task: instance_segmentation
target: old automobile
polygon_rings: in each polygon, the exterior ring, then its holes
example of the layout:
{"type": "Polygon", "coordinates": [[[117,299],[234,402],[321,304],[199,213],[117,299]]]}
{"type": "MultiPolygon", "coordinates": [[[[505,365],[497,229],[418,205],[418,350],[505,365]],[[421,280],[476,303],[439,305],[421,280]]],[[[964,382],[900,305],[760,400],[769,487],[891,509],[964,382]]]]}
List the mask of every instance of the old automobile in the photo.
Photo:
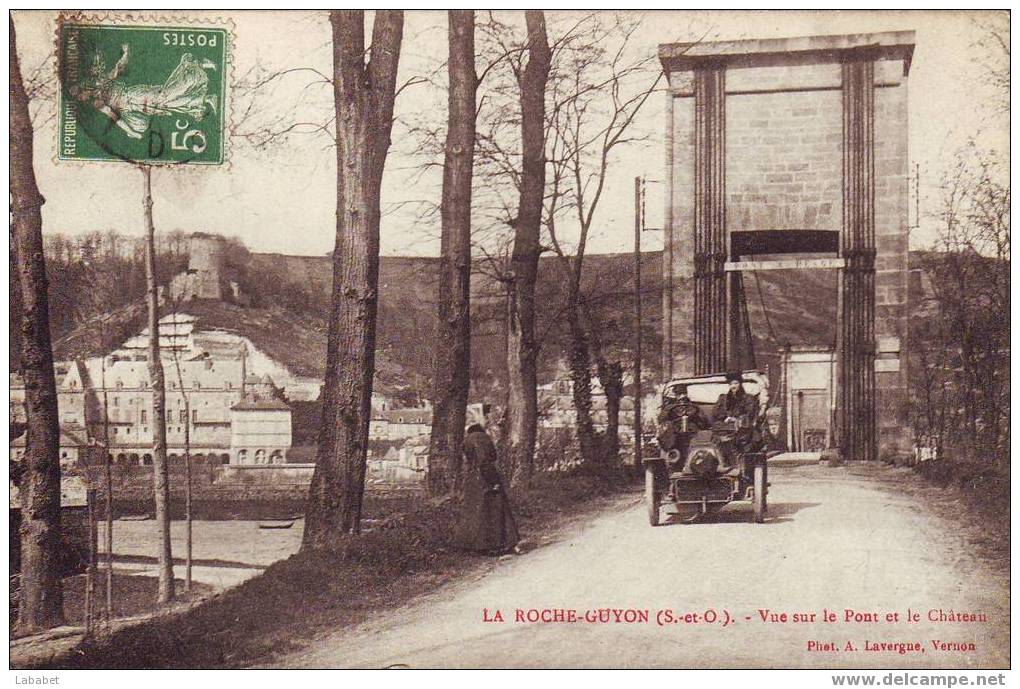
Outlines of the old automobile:
{"type": "Polygon", "coordinates": [[[649,522],[653,527],[659,525],[662,506],[672,506],[679,520],[689,523],[714,512],[733,501],[752,501],[754,521],[760,524],[766,516],[768,483],[767,460],[771,436],[769,420],[776,410],[769,410],[768,379],[761,371],[751,370],[740,373],[742,389],[752,401],[748,408],[754,411],[739,418],[713,418],[716,402],[728,391],[727,374],[713,374],[671,380],[662,387],[658,419],[657,452],[643,456],[645,475],[645,495],[649,522]]]}

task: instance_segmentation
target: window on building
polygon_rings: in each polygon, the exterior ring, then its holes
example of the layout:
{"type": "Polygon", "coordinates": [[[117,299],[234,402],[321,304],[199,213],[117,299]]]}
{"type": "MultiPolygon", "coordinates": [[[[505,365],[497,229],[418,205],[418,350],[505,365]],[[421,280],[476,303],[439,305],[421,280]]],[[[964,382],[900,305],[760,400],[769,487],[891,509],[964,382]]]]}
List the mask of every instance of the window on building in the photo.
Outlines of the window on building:
{"type": "Polygon", "coordinates": [[[179,409],[179,422],[182,423],[186,423],[187,421],[187,413],[185,409],[181,409],[180,411],[179,409]]]}
{"type": "Polygon", "coordinates": [[[115,383],[115,387],[120,390],[123,386],[123,383],[121,379],[117,379],[115,383]]]}
{"type": "Polygon", "coordinates": [[[201,385],[200,381],[197,381],[197,380],[193,382],[193,385],[194,389],[201,389],[201,385]]]}
{"type": "Polygon", "coordinates": [[[112,400],[112,403],[114,407],[119,407],[119,398],[115,396],[112,400]]]}
{"type": "Polygon", "coordinates": [[[177,388],[177,383],[176,381],[172,381],[171,384],[171,388],[174,390],[178,389],[177,388]]]}
{"type": "Polygon", "coordinates": [[[225,382],[225,389],[230,390],[232,390],[232,381],[228,380],[226,381],[225,382]]]}
{"type": "Polygon", "coordinates": [[[193,424],[198,422],[198,417],[197,410],[193,410],[192,413],[192,420],[193,424]]]}
{"type": "Polygon", "coordinates": [[[140,411],[140,419],[141,423],[145,424],[147,421],[147,411],[143,409],[143,410],[140,411]]]}

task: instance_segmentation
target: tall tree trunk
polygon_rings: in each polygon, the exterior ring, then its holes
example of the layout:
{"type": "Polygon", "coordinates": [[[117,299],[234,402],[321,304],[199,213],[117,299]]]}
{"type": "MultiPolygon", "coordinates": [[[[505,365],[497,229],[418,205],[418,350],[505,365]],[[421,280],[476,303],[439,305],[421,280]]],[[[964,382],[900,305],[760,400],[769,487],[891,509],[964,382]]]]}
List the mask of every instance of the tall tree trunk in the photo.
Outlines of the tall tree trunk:
{"type": "Polygon", "coordinates": [[[160,356],[159,331],[159,302],[156,263],[155,231],[152,212],[151,166],[143,165],[141,169],[144,180],[144,194],[143,201],[146,230],[146,252],[145,256],[147,291],[149,340],[148,347],[148,372],[152,389],[153,460],[155,521],[158,532],[158,603],[166,604],[175,598],[171,545],[169,503],[169,475],[167,461],[164,369],[160,356]]]}
{"type": "Polygon", "coordinates": [[[308,549],[332,549],[341,545],[345,535],[359,533],[365,476],[373,378],[379,261],[380,185],[391,135],[397,71],[404,19],[401,11],[379,10],[375,14],[369,63],[365,63],[364,12],[353,10],[335,10],[330,13],[334,54],[334,93],[336,117],[337,193],[337,228],[333,262],[333,287],[327,346],[327,363],[323,397],[322,431],[308,502],[302,547],[308,549]]]}
{"type": "Polygon", "coordinates": [[[588,336],[581,321],[581,308],[578,288],[570,286],[566,314],[570,339],[570,347],[569,360],[572,385],[572,400],[576,417],[575,426],[583,463],[593,463],[599,460],[600,448],[592,418],[591,357],[588,336]]]}
{"type": "Polygon", "coordinates": [[[471,195],[475,131],[477,78],[474,63],[474,14],[472,10],[450,10],[449,15],[449,74],[448,125],[445,153],[442,198],[442,224],[438,308],[433,389],[434,408],[429,453],[429,489],[433,492],[442,492],[460,485],[461,455],[470,383],[470,283],[471,261],[471,195]]]}
{"type": "Polygon", "coordinates": [[[618,462],[620,445],[619,436],[619,420],[621,400],[623,396],[623,367],[620,361],[609,361],[599,354],[596,358],[596,367],[598,378],[606,397],[606,403],[607,425],[602,445],[602,460],[613,463],[618,462]]]}
{"type": "Polygon", "coordinates": [[[12,241],[22,306],[20,366],[26,389],[27,438],[23,472],[18,483],[21,507],[20,543],[21,555],[21,595],[19,605],[19,626],[27,631],[52,627],[63,623],[63,597],[59,564],[61,552],[59,439],[59,422],[49,325],[48,287],[43,250],[41,208],[44,200],[38,189],[33,169],[33,135],[26,94],[20,72],[13,19],[9,17],[9,41],[10,117],[9,128],[12,241]]]}
{"type": "Polygon", "coordinates": [[[507,283],[508,430],[509,464],[512,469],[512,483],[518,483],[530,476],[533,468],[537,429],[537,345],[535,337],[535,291],[540,251],[540,231],[545,183],[545,91],[551,64],[551,54],[546,31],[544,13],[538,10],[528,10],[525,14],[528,38],[528,61],[520,80],[522,151],[522,170],[519,206],[511,262],[511,274],[507,283]]]}
{"type": "Polygon", "coordinates": [[[583,311],[590,339],[591,353],[595,361],[596,373],[606,398],[606,429],[601,443],[599,460],[617,462],[619,455],[619,418],[621,402],[623,395],[623,364],[619,361],[611,361],[607,359],[596,321],[592,316],[590,308],[585,303],[583,311]]]}

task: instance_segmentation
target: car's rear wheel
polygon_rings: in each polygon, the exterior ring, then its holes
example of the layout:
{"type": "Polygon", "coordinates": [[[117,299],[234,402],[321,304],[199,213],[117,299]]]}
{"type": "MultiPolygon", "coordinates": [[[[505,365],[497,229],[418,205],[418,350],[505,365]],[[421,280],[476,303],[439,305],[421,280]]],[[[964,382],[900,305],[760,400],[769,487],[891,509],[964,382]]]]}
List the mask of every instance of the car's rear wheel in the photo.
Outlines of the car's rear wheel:
{"type": "Polygon", "coordinates": [[[760,465],[754,467],[753,482],[753,501],[754,519],[756,523],[760,523],[764,522],[766,502],[766,491],[764,467],[760,465]]]}
{"type": "Polygon", "coordinates": [[[659,525],[660,504],[659,499],[659,492],[656,479],[656,474],[654,466],[650,465],[646,465],[645,470],[645,499],[648,515],[649,524],[654,527],[659,525]]]}

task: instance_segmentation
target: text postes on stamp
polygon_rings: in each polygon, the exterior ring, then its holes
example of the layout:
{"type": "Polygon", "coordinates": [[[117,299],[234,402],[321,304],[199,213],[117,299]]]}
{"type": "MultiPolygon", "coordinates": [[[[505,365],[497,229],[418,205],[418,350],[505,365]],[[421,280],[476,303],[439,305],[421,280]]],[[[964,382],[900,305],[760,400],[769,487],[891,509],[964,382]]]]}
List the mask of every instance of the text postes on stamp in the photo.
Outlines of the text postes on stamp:
{"type": "Polygon", "coordinates": [[[59,76],[61,81],[58,126],[58,159],[81,161],[123,161],[147,163],[220,165],[224,160],[224,135],[228,31],[219,28],[75,23],[64,23],[59,29],[59,76]]]}

